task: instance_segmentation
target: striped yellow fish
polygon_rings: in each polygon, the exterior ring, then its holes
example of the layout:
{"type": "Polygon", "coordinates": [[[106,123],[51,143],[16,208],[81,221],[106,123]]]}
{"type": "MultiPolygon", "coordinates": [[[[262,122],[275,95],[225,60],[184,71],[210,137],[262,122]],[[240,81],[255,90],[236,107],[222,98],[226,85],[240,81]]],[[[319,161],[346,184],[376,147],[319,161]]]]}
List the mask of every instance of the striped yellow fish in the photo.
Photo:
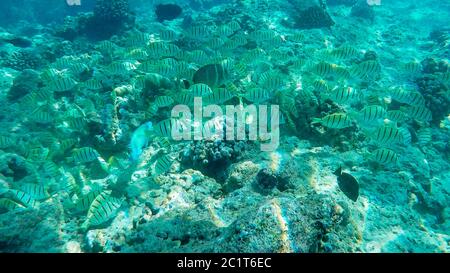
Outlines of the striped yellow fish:
{"type": "Polygon", "coordinates": [[[246,45],[248,43],[247,36],[243,35],[241,35],[237,34],[233,36],[229,41],[234,43],[237,47],[240,46],[246,45]]]}
{"type": "Polygon", "coordinates": [[[210,39],[207,43],[209,47],[213,49],[217,49],[221,47],[225,42],[223,39],[217,37],[213,37],[215,38],[210,39]]]}
{"type": "Polygon", "coordinates": [[[227,25],[223,25],[218,27],[216,33],[218,36],[227,37],[233,34],[234,32],[231,27],[230,27],[227,25]]]}
{"type": "Polygon", "coordinates": [[[241,29],[241,27],[238,21],[234,20],[226,24],[233,32],[237,31],[241,29]]]}
{"type": "Polygon", "coordinates": [[[19,183],[16,185],[18,189],[30,195],[34,200],[39,200],[37,201],[44,200],[50,198],[50,196],[46,189],[41,185],[29,183],[19,183]]]}
{"type": "Polygon", "coordinates": [[[38,110],[34,112],[30,115],[30,119],[35,122],[38,123],[44,124],[53,123],[54,119],[54,115],[44,110],[38,109],[38,110]]]}
{"type": "Polygon", "coordinates": [[[151,38],[149,34],[140,32],[135,32],[128,36],[126,40],[128,46],[135,47],[143,46],[147,45],[150,41],[150,37],[151,38]]]}
{"type": "Polygon", "coordinates": [[[340,66],[336,66],[334,70],[333,71],[333,75],[335,79],[340,80],[345,80],[350,78],[351,76],[349,71],[345,68],[340,66]]]}
{"type": "Polygon", "coordinates": [[[421,93],[414,91],[409,91],[402,88],[395,88],[391,93],[391,98],[402,103],[404,103],[415,106],[422,106],[425,104],[425,100],[421,93]]]}
{"type": "Polygon", "coordinates": [[[20,190],[10,189],[9,192],[10,193],[12,194],[11,198],[16,201],[20,203],[22,205],[28,208],[33,208],[37,207],[38,203],[31,195],[25,192],[20,190]]]}
{"type": "Polygon", "coordinates": [[[330,88],[328,84],[325,80],[321,79],[319,79],[314,81],[312,87],[313,85],[314,90],[321,93],[324,92],[328,92],[330,88]]]}
{"type": "Polygon", "coordinates": [[[27,150],[27,156],[26,154],[27,159],[32,160],[30,161],[40,162],[45,161],[47,158],[49,153],[49,149],[44,147],[40,147],[36,148],[32,148],[27,150]]]}
{"type": "Polygon", "coordinates": [[[178,36],[176,32],[170,29],[163,29],[165,30],[161,30],[159,34],[161,39],[167,41],[174,41],[178,39],[178,36]]]}
{"type": "Polygon", "coordinates": [[[156,135],[163,137],[166,137],[170,139],[172,138],[172,130],[175,130],[181,126],[181,125],[180,121],[175,119],[170,118],[161,121],[156,124],[154,128],[155,130],[156,135]]]}
{"type": "Polygon", "coordinates": [[[103,52],[110,53],[112,53],[117,47],[117,45],[110,41],[106,40],[101,42],[95,47],[99,50],[103,52]]]}
{"type": "Polygon", "coordinates": [[[171,145],[170,140],[169,138],[165,137],[157,137],[159,138],[155,138],[155,142],[157,142],[160,148],[165,149],[169,149],[171,145]]]}
{"type": "Polygon", "coordinates": [[[94,190],[80,197],[75,204],[75,210],[78,212],[82,212],[88,210],[94,199],[102,192],[98,190],[94,190]]]}
{"type": "Polygon", "coordinates": [[[360,93],[356,90],[354,88],[347,86],[343,86],[345,87],[339,87],[332,90],[326,93],[321,93],[324,97],[328,98],[337,103],[346,103],[351,102],[356,100],[360,98],[360,93]]]}
{"type": "Polygon", "coordinates": [[[99,153],[93,148],[89,147],[81,147],[83,148],[74,149],[72,152],[72,157],[68,158],[73,161],[71,162],[78,163],[87,163],[96,160],[100,157],[99,153]]]}
{"type": "Polygon", "coordinates": [[[372,139],[379,144],[384,145],[388,145],[398,143],[403,143],[404,141],[403,135],[401,131],[397,128],[393,126],[389,125],[384,125],[375,130],[371,135],[371,139],[372,139]]]}
{"type": "Polygon", "coordinates": [[[352,120],[344,113],[335,113],[326,116],[322,118],[314,118],[312,122],[312,124],[319,123],[326,127],[334,129],[340,129],[352,126],[352,120]]]}
{"type": "Polygon", "coordinates": [[[79,192],[79,188],[74,177],[73,176],[70,172],[64,172],[62,176],[60,178],[60,184],[61,188],[60,189],[68,193],[69,194],[77,193],[79,192]]]}
{"type": "Polygon", "coordinates": [[[120,207],[122,203],[122,200],[111,196],[109,191],[104,191],[97,195],[90,205],[85,223],[83,224],[83,228],[87,228],[93,226],[97,226],[102,224],[108,221],[113,217],[114,217],[120,207]]]}
{"type": "Polygon", "coordinates": [[[192,39],[196,39],[201,40],[210,37],[211,33],[210,29],[206,26],[203,25],[199,26],[193,26],[186,30],[185,33],[186,36],[192,39]]]}
{"type": "Polygon", "coordinates": [[[398,160],[398,155],[393,150],[385,148],[381,148],[376,150],[372,153],[373,155],[373,159],[377,162],[383,164],[387,164],[396,163],[398,160]]]}
{"type": "Polygon", "coordinates": [[[14,145],[14,141],[13,138],[7,136],[1,135],[0,136],[0,149],[4,149],[9,147],[13,145],[14,145]]]}
{"type": "Polygon", "coordinates": [[[331,56],[338,59],[346,59],[355,57],[358,55],[358,51],[354,48],[351,46],[345,45],[333,50],[330,52],[330,56],[331,56]]]}
{"type": "Polygon", "coordinates": [[[173,163],[173,159],[169,156],[168,155],[164,155],[157,160],[155,166],[155,175],[158,175],[163,174],[170,170],[171,167],[173,163]]]}
{"type": "Polygon", "coordinates": [[[270,97],[269,93],[265,90],[267,89],[257,88],[252,88],[245,93],[243,97],[249,101],[255,103],[260,103],[268,100],[270,97]]]}
{"type": "Polygon", "coordinates": [[[402,122],[406,121],[408,118],[405,112],[404,112],[400,110],[390,110],[388,111],[387,112],[387,118],[392,121],[401,123],[402,122]]]}
{"type": "Polygon", "coordinates": [[[6,198],[0,198],[0,212],[3,210],[10,211],[21,208],[25,208],[22,205],[10,199],[6,198]]]}
{"type": "Polygon", "coordinates": [[[50,161],[47,161],[42,164],[42,169],[44,170],[45,174],[49,176],[50,177],[55,178],[59,176],[60,175],[60,171],[59,168],[54,162],[50,161]]]}
{"type": "Polygon", "coordinates": [[[419,121],[426,122],[428,122],[432,120],[432,112],[427,108],[423,106],[410,106],[405,109],[405,111],[410,117],[419,121]]]}
{"type": "Polygon", "coordinates": [[[59,78],[54,80],[50,82],[49,87],[54,91],[59,92],[63,92],[71,90],[76,87],[78,83],[74,80],[72,78],[64,77],[63,78],[59,78]]]}
{"type": "Polygon", "coordinates": [[[53,92],[50,88],[45,87],[33,92],[35,95],[35,100],[39,102],[48,101],[52,101],[54,93],[53,92]]]}
{"type": "Polygon", "coordinates": [[[202,97],[207,96],[212,94],[212,89],[206,84],[200,83],[199,83],[192,85],[189,89],[189,90],[195,98],[196,97],[202,97]]]}
{"type": "Polygon", "coordinates": [[[82,63],[75,63],[70,67],[70,71],[74,74],[80,74],[89,70],[89,68],[86,64],[82,63]]]}
{"type": "Polygon", "coordinates": [[[406,145],[410,145],[411,143],[412,136],[408,128],[406,127],[400,127],[398,128],[401,134],[403,139],[402,144],[406,145]]]}
{"type": "Polygon", "coordinates": [[[318,103],[318,100],[314,93],[309,89],[301,89],[300,91],[299,89],[298,95],[302,103],[307,103],[311,102],[315,105],[319,104],[318,103]]]}
{"type": "Polygon", "coordinates": [[[64,76],[64,73],[58,70],[53,68],[50,68],[43,71],[40,76],[41,79],[47,82],[51,82],[61,78],[64,76]]]}
{"type": "Polygon", "coordinates": [[[429,144],[432,140],[432,133],[430,128],[422,128],[417,132],[416,136],[417,138],[417,144],[421,147],[423,147],[429,144]]]}
{"type": "Polygon", "coordinates": [[[154,57],[158,57],[162,55],[166,50],[166,47],[167,43],[165,42],[152,42],[148,44],[147,48],[147,52],[150,56],[154,57]]]}
{"type": "Polygon", "coordinates": [[[204,64],[206,61],[207,63],[208,58],[207,54],[204,51],[200,50],[194,50],[189,53],[189,60],[198,64],[204,64]]]}
{"type": "Polygon", "coordinates": [[[301,43],[305,41],[305,36],[304,34],[300,32],[297,32],[292,35],[288,36],[288,40],[289,40],[296,43],[301,43]]]}
{"type": "Polygon", "coordinates": [[[178,55],[181,51],[181,49],[177,46],[175,44],[167,43],[164,48],[160,53],[161,57],[174,57],[178,56],[178,55]]]}
{"type": "Polygon", "coordinates": [[[171,97],[167,96],[159,96],[155,98],[154,104],[159,108],[161,108],[169,106],[173,104],[174,102],[174,101],[171,97]]]}
{"type": "Polygon", "coordinates": [[[448,71],[446,72],[440,73],[438,76],[438,80],[445,84],[450,84],[450,71],[448,71]]]}
{"type": "Polygon", "coordinates": [[[135,49],[132,49],[127,53],[127,57],[133,59],[135,59],[141,61],[146,60],[149,56],[149,55],[146,50],[139,48],[135,49]]]}
{"type": "Polygon", "coordinates": [[[111,64],[106,68],[108,72],[115,75],[118,74],[127,74],[136,69],[138,68],[133,64],[129,62],[115,62],[111,64]]]}
{"type": "Polygon", "coordinates": [[[225,88],[217,88],[210,94],[205,97],[205,102],[207,103],[216,104],[220,104],[225,102],[233,98],[233,94],[230,92],[225,88]]]}
{"type": "Polygon", "coordinates": [[[401,66],[402,69],[407,73],[411,74],[415,74],[419,73],[422,69],[420,62],[416,61],[412,61],[412,62],[403,63],[401,66]]]}
{"type": "Polygon", "coordinates": [[[385,117],[387,113],[386,114],[386,110],[382,107],[378,105],[370,105],[363,108],[363,109],[359,111],[359,115],[362,121],[367,122],[378,120],[385,117]]]}
{"type": "Polygon", "coordinates": [[[335,72],[334,71],[337,66],[338,65],[334,64],[323,62],[321,62],[315,65],[311,68],[311,72],[321,77],[325,77],[330,75],[335,72]]]}
{"type": "Polygon", "coordinates": [[[70,127],[71,128],[75,130],[79,130],[80,131],[84,130],[87,126],[87,120],[83,117],[71,117],[73,118],[69,118],[67,122],[70,127]]]}
{"type": "Polygon", "coordinates": [[[78,143],[78,140],[73,138],[67,138],[62,140],[61,140],[59,144],[60,144],[59,146],[62,151],[65,151],[71,148],[78,143]]]}
{"type": "Polygon", "coordinates": [[[215,87],[225,82],[230,78],[231,74],[230,67],[228,62],[223,62],[218,64],[209,64],[202,67],[196,71],[193,77],[194,83],[202,83],[206,84],[211,87],[215,87]]]}
{"type": "Polygon", "coordinates": [[[194,103],[194,97],[192,93],[190,92],[180,92],[174,96],[174,99],[177,103],[190,106],[191,105],[194,103]]]}
{"type": "Polygon", "coordinates": [[[92,90],[98,90],[103,88],[103,86],[100,80],[94,78],[89,80],[88,80],[83,83],[82,85],[86,88],[92,90]]]}
{"type": "Polygon", "coordinates": [[[257,30],[249,34],[249,37],[254,40],[258,42],[267,41],[273,39],[276,35],[276,33],[274,31],[270,30],[257,30]]]}
{"type": "Polygon", "coordinates": [[[284,84],[283,78],[279,73],[268,71],[269,72],[262,73],[259,78],[258,83],[260,86],[268,90],[275,90],[282,87],[285,83],[284,84]]]}
{"type": "Polygon", "coordinates": [[[352,76],[360,78],[369,77],[374,77],[378,75],[381,71],[381,67],[379,63],[377,61],[369,60],[370,61],[365,61],[353,66],[349,71],[352,76]]]}
{"type": "Polygon", "coordinates": [[[290,66],[293,70],[302,70],[306,64],[306,60],[302,58],[301,58],[294,60],[290,66]]]}

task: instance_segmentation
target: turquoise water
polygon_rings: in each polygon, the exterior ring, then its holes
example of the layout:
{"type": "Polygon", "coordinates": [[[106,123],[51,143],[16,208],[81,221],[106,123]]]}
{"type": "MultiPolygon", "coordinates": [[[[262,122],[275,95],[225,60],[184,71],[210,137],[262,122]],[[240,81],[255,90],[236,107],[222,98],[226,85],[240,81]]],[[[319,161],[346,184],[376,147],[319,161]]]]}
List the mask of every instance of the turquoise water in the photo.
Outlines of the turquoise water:
{"type": "Polygon", "coordinates": [[[450,90],[450,33],[449,22],[450,4],[444,1],[340,0],[238,1],[188,0],[184,1],[104,0],[5,1],[0,2],[0,252],[296,252],[449,252],[450,210],[450,90]]]}

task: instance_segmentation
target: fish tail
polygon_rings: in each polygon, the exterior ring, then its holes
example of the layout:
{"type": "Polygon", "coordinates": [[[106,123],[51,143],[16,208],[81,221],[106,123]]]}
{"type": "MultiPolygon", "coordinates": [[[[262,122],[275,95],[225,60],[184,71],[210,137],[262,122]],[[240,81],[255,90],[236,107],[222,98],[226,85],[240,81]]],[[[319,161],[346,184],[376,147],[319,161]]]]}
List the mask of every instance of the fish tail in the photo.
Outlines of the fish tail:
{"type": "Polygon", "coordinates": [[[320,118],[313,118],[312,122],[310,123],[313,124],[321,123],[322,119],[320,118]]]}
{"type": "Polygon", "coordinates": [[[339,166],[338,170],[337,168],[336,171],[332,174],[338,175],[336,176],[341,176],[342,172],[342,166],[339,166]]]}

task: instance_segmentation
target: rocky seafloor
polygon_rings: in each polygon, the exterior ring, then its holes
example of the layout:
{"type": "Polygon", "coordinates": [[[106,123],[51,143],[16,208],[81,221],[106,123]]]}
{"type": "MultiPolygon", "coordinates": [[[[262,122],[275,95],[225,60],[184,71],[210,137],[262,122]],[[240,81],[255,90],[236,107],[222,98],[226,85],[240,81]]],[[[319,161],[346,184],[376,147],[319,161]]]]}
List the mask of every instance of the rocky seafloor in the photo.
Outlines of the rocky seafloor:
{"type": "MultiPolygon", "coordinates": [[[[449,30],[440,30],[439,24],[448,20],[448,10],[437,11],[430,1],[418,1],[415,5],[382,0],[382,6],[358,8],[350,1],[329,1],[328,11],[334,23],[331,27],[307,29],[303,32],[310,40],[304,43],[313,46],[351,41],[359,47],[373,49],[379,57],[381,64],[388,72],[380,82],[385,84],[405,81],[412,86],[416,82],[437,120],[430,123],[432,142],[421,146],[414,136],[411,145],[404,149],[397,166],[383,166],[370,161],[370,143],[353,132],[339,133],[296,124],[295,132],[283,128],[279,148],[273,152],[263,152],[253,143],[220,143],[216,145],[197,142],[172,144],[165,152],[175,159],[168,173],[153,176],[147,162],[162,152],[157,142],[144,149],[140,164],[131,172],[119,169],[107,175],[97,168],[80,172],[91,181],[90,186],[106,184],[126,197],[115,217],[100,227],[83,230],[84,216],[73,216],[65,202],[71,198],[67,193],[57,193],[34,208],[0,211],[0,252],[298,252],[450,252],[450,125],[439,126],[442,119],[450,114],[449,88],[435,81],[435,72],[448,65],[449,30]],[[339,189],[334,172],[340,166],[357,178],[360,186],[358,200],[354,203],[339,189]],[[404,60],[418,59],[424,68],[418,77],[410,79],[394,68],[400,58],[404,60]],[[435,21],[427,22],[430,13],[435,21]],[[219,152],[218,159],[212,156],[219,152]]],[[[40,85],[34,73],[64,55],[81,54],[95,44],[89,31],[86,36],[70,32],[71,26],[54,32],[56,25],[39,25],[27,38],[34,44],[31,48],[21,49],[11,44],[0,45],[3,59],[0,71],[0,120],[2,134],[10,133],[21,134],[28,140],[46,130],[46,125],[30,125],[27,120],[29,113],[13,103],[28,90],[40,85]]],[[[2,186],[23,178],[16,167],[24,157],[18,146],[27,141],[23,140],[16,146],[2,149],[0,167],[2,186]]],[[[127,143],[132,132],[145,118],[123,115],[123,139],[102,151],[124,161],[122,154],[127,152],[127,143]]],[[[191,8],[184,7],[195,15],[203,14],[228,16],[225,1],[188,1],[191,8]]],[[[156,25],[153,8],[138,6],[134,12],[136,28],[145,31],[156,25]]],[[[276,25],[280,32],[289,34],[292,28],[301,26],[282,24],[285,13],[252,15],[268,25],[276,25]]],[[[3,34],[20,33],[32,28],[25,20],[17,24],[0,29],[3,34]]],[[[86,134],[78,141],[100,146],[110,140],[99,141],[86,134]]],[[[177,26],[186,23],[187,18],[164,23],[177,26]]],[[[129,26],[128,18],[123,20],[120,31],[126,31],[129,26]]],[[[74,101],[61,99],[59,107],[74,101]]],[[[120,40],[120,34],[115,34],[110,40],[120,40]]],[[[413,121],[410,127],[419,126],[413,121]]],[[[259,22],[254,18],[248,22],[259,22]]],[[[96,123],[92,121],[90,131],[96,123]]]]}

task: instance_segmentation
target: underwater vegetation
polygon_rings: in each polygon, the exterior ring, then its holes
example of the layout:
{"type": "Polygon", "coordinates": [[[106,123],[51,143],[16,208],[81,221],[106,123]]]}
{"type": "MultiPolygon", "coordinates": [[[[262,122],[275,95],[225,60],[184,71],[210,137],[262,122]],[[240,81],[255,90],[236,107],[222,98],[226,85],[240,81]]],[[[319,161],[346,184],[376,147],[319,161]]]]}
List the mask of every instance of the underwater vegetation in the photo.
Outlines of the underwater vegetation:
{"type": "Polygon", "coordinates": [[[0,20],[0,213],[0,252],[317,252],[449,252],[450,209],[450,104],[449,29],[442,23],[448,20],[448,9],[438,7],[430,0],[372,5],[363,0],[215,1],[174,1],[98,0],[82,2],[82,7],[52,5],[41,19],[35,1],[10,2],[5,12],[10,17],[22,10],[21,20],[0,20]],[[247,112],[231,123],[226,114],[227,105],[247,112]],[[242,139],[225,134],[223,129],[238,129],[241,124],[246,137],[242,139]],[[195,115],[188,118],[174,115],[173,111],[177,105],[195,115]],[[269,131],[260,135],[263,125],[252,126],[252,121],[265,118],[269,131]],[[261,145],[276,139],[276,150],[262,150],[261,145]],[[277,106],[279,111],[260,114],[261,106],[277,106]],[[188,135],[182,140],[174,138],[174,128],[188,135]],[[213,106],[215,114],[195,116],[197,112],[207,112],[213,106]],[[196,138],[198,132],[207,137],[209,131],[213,138],[196,138]]]}

